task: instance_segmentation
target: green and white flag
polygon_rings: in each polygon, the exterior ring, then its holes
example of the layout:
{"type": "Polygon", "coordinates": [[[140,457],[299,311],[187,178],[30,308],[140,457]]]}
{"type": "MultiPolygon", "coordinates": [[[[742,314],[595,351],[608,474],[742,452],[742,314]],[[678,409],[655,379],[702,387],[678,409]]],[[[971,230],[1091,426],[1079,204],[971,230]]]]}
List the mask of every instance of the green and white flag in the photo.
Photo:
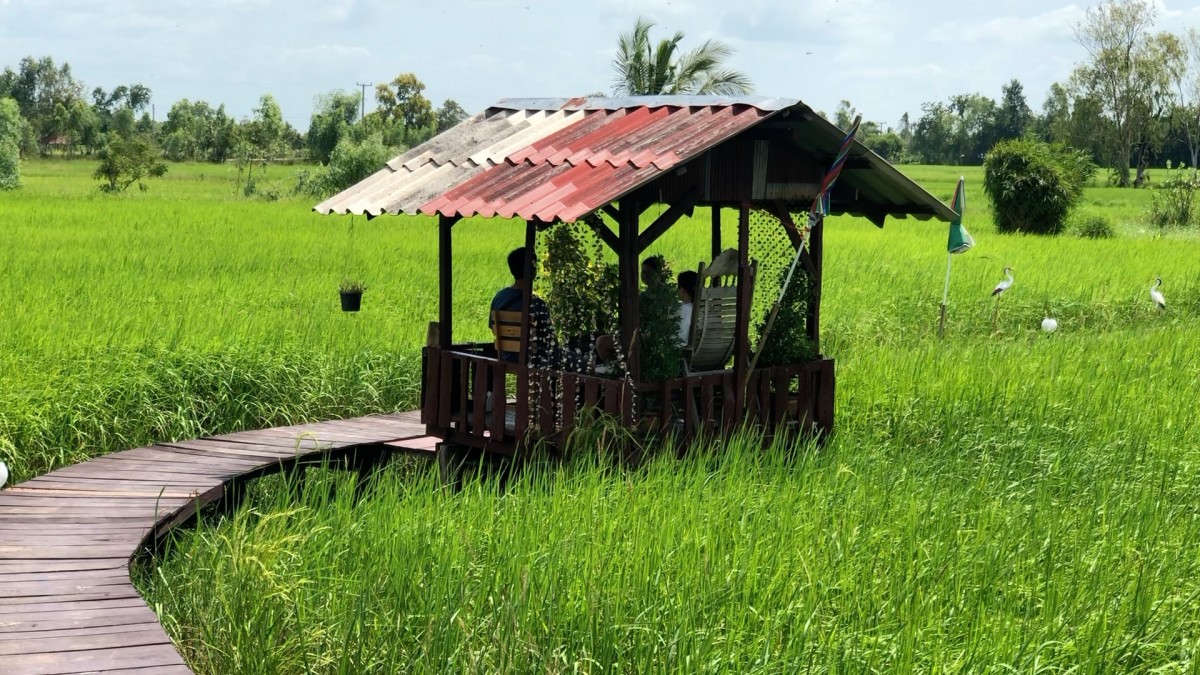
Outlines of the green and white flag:
{"type": "Polygon", "coordinates": [[[963,253],[973,247],[974,243],[973,239],[962,224],[962,218],[965,206],[965,199],[964,178],[960,177],[954,195],[951,206],[958,216],[950,223],[948,243],[948,253],[953,254],[963,253]]]}

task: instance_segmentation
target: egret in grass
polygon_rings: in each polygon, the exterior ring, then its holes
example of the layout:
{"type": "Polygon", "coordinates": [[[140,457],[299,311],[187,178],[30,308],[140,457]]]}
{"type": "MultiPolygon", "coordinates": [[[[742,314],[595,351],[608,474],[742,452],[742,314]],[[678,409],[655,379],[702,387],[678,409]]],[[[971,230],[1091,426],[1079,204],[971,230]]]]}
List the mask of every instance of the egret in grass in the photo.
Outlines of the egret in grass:
{"type": "Polygon", "coordinates": [[[3,461],[0,461],[0,489],[5,485],[8,478],[8,469],[6,465],[3,461]]]}
{"type": "Polygon", "coordinates": [[[1044,331],[1048,333],[1052,333],[1056,331],[1058,326],[1058,323],[1056,319],[1051,317],[1045,317],[1042,322],[1041,326],[1044,331]]]}
{"type": "Polygon", "coordinates": [[[996,285],[992,292],[992,296],[998,296],[1010,288],[1014,284],[1014,279],[1011,273],[1012,267],[1005,267],[1003,271],[1006,277],[1006,278],[996,285]]]}
{"type": "Polygon", "coordinates": [[[1156,277],[1155,283],[1150,288],[1149,293],[1151,298],[1160,309],[1165,309],[1166,305],[1165,297],[1159,289],[1162,285],[1162,281],[1161,277],[1156,277]]]}

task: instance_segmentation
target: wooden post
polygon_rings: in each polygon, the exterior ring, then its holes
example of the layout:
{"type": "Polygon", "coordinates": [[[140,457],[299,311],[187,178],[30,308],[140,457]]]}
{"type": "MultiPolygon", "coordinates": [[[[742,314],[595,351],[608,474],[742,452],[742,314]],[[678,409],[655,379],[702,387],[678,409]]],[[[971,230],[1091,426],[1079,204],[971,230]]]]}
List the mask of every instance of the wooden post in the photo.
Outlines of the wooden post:
{"type": "Polygon", "coordinates": [[[824,217],[820,217],[814,226],[810,234],[808,247],[814,270],[811,276],[811,288],[808,300],[807,316],[806,320],[808,336],[812,343],[815,353],[820,354],[820,307],[822,292],[823,260],[823,239],[824,217]]]}
{"type": "Polygon", "coordinates": [[[443,349],[448,349],[452,343],[452,227],[459,218],[440,215],[439,221],[439,346],[443,349]]]}
{"type": "Polygon", "coordinates": [[[618,254],[620,287],[619,291],[620,329],[621,348],[624,351],[630,376],[634,383],[640,382],[640,366],[636,341],[640,323],[639,305],[640,263],[638,257],[638,242],[640,211],[639,205],[631,198],[627,198],[620,203],[619,249],[618,254]]]}
{"type": "Polygon", "coordinates": [[[523,274],[525,283],[522,292],[522,302],[523,312],[520,337],[519,362],[528,366],[529,345],[532,309],[531,305],[535,263],[536,229],[535,221],[529,219],[526,223],[525,249],[526,253],[523,274]]]}
{"type": "Polygon", "coordinates": [[[722,252],[721,212],[721,208],[719,204],[713,204],[711,207],[711,221],[712,225],[711,240],[711,256],[710,260],[714,259],[722,252]]]}
{"type": "Polygon", "coordinates": [[[743,202],[740,207],[738,225],[738,281],[739,293],[735,317],[735,339],[734,368],[737,400],[735,414],[739,422],[745,410],[747,394],[746,385],[748,376],[749,344],[748,328],[751,309],[748,302],[743,302],[743,298],[749,298],[742,292],[749,280],[749,260],[748,255],[749,241],[750,207],[749,203],[743,202]]]}

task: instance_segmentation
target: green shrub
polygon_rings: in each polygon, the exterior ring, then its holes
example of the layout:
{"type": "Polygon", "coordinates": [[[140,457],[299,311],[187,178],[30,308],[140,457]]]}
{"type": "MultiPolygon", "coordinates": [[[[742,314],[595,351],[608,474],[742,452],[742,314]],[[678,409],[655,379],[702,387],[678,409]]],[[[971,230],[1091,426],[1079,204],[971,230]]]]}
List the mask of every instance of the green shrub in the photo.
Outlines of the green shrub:
{"type": "Polygon", "coordinates": [[[1031,139],[1013,139],[1000,142],[984,158],[984,188],[993,206],[997,228],[1002,232],[1026,232],[1038,234],[1056,234],[1061,232],[1071,210],[1081,198],[1083,188],[1094,172],[1094,166],[1080,153],[1061,146],[1053,146],[1031,139]]]}
{"type": "Polygon", "coordinates": [[[356,183],[384,167],[387,161],[401,153],[402,149],[385,145],[380,134],[373,134],[360,142],[347,138],[340,140],[331,155],[328,165],[312,170],[304,170],[298,173],[295,192],[319,198],[326,198],[356,183]]]}
{"type": "Polygon", "coordinates": [[[1080,220],[1075,229],[1075,233],[1080,237],[1098,239],[1104,239],[1111,238],[1115,236],[1114,228],[1111,222],[1107,217],[1097,214],[1093,214],[1080,220]]]}
{"type": "MultiPolygon", "coordinates": [[[[1148,213],[1150,223],[1161,229],[1192,226],[1196,223],[1194,203],[1195,192],[1200,186],[1200,179],[1194,170],[1188,170],[1186,166],[1181,164],[1172,172],[1170,176],[1161,186],[1154,188],[1153,198],[1148,213]]],[[[1168,163],[1167,169],[1172,169],[1168,163]]]]}
{"type": "Polygon", "coordinates": [[[0,141],[0,190],[8,190],[21,188],[19,150],[15,144],[0,141]]]}

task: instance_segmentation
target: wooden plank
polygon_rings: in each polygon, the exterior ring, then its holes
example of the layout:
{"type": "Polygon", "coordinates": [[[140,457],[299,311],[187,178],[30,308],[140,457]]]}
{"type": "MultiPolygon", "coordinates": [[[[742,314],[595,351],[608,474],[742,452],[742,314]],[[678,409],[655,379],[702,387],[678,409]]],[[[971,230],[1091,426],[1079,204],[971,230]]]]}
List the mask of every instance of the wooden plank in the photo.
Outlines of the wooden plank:
{"type": "Polygon", "coordinates": [[[539,422],[540,432],[543,436],[548,435],[556,431],[556,415],[554,399],[554,383],[549,371],[545,369],[538,369],[539,387],[539,422]]]}
{"type": "Polygon", "coordinates": [[[441,397],[440,393],[441,375],[440,361],[442,352],[437,347],[427,346],[423,352],[425,361],[423,367],[423,373],[424,379],[419,421],[426,426],[436,424],[439,419],[438,408],[441,397]]]}
{"type": "Polygon", "coordinates": [[[105,633],[89,635],[59,635],[51,637],[37,637],[37,633],[18,641],[0,641],[0,657],[39,654],[52,654],[76,651],[157,645],[162,645],[174,650],[170,639],[159,625],[141,624],[137,629],[118,633],[105,633]]]}
{"type": "Polygon", "coordinates": [[[173,648],[167,650],[161,645],[149,645],[86,650],[43,654],[15,655],[5,659],[6,668],[11,668],[11,672],[32,675],[47,675],[78,672],[110,672],[116,669],[130,669],[169,666],[184,666],[183,660],[173,648]]]}
{"type": "Polygon", "coordinates": [[[130,624],[141,624],[157,620],[156,616],[143,602],[125,607],[101,607],[90,609],[77,608],[39,611],[19,612],[4,612],[0,617],[0,632],[7,633],[123,625],[130,624]]]}
{"type": "MultiPolygon", "coordinates": [[[[111,599],[69,602],[51,602],[44,599],[34,599],[27,601],[17,601],[11,602],[4,606],[4,617],[27,614],[40,613],[65,613],[91,611],[105,611],[110,610],[117,611],[134,608],[148,608],[143,600],[136,594],[132,597],[111,599]]],[[[5,619],[0,618],[0,623],[5,619]]]]}
{"type": "Polygon", "coordinates": [[[791,374],[785,367],[775,368],[773,387],[773,409],[772,432],[777,431],[785,424],[787,417],[787,410],[790,386],[791,374]]]}
{"type": "Polygon", "coordinates": [[[76,571],[91,571],[127,569],[129,562],[129,556],[122,556],[118,558],[99,559],[49,560],[44,559],[28,560],[0,560],[0,580],[7,580],[12,575],[24,575],[29,574],[76,571]]]}
{"type": "Polygon", "coordinates": [[[36,545],[28,546],[8,544],[0,544],[0,559],[11,561],[103,559],[109,559],[122,557],[129,558],[133,553],[135,547],[123,544],[119,545],[113,544],[96,544],[77,546],[40,546],[36,545]]]}
{"type": "Polygon", "coordinates": [[[469,411],[468,400],[471,385],[470,376],[471,364],[465,361],[460,360],[458,372],[458,400],[456,408],[458,414],[457,425],[459,430],[464,433],[470,433],[468,415],[469,411]]]}
{"type": "Polygon", "coordinates": [[[562,418],[562,426],[565,431],[573,427],[575,420],[576,409],[578,401],[577,395],[578,389],[578,379],[576,375],[572,373],[566,373],[563,377],[563,390],[561,399],[563,411],[562,418]]]}
{"type": "Polygon", "coordinates": [[[132,623],[112,626],[82,627],[33,631],[0,632],[0,642],[14,642],[37,638],[51,638],[77,636],[112,635],[123,633],[142,631],[161,627],[157,620],[140,623],[132,623]]]}
{"type": "Polygon", "coordinates": [[[55,598],[67,598],[75,595],[91,593],[107,593],[114,590],[136,593],[127,573],[109,571],[104,576],[84,577],[65,577],[61,575],[54,578],[42,578],[30,580],[12,581],[6,578],[0,588],[0,602],[10,601],[17,598],[26,599],[38,597],[55,598]]]}
{"type": "Polygon", "coordinates": [[[344,431],[360,436],[369,441],[381,442],[424,432],[424,425],[402,422],[397,420],[375,419],[370,421],[350,420],[336,420],[319,423],[321,430],[330,429],[340,432],[344,431]]]}
{"type": "Polygon", "coordinates": [[[451,417],[452,389],[453,389],[451,381],[453,364],[453,359],[449,353],[443,352],[440,360],[441,370],[439,375],[441,382],[439,393],[437,427],[445,429],[450,427],[451,417]]]}
{"type": "Polygon", "coordinates": [[[138,453],[119,453],[108,457],[119,460],[132,460],[146,462],[166,464],[175,466],[224,467],[253,467],[260,464],[261,460],[251,457],[223,456],[214,454],[184,453],[177,448],[158,446],[151,448],[141,448],[138,453]]]}
{"type": "Polygon", "coordinates": [[[499,363],[492,367],[491,392],[491,423],[489,429],[490,438],[495,441],[503,441],[506,435],[505,418],[507,407],[507,398],[505,368],[503,363],[499,363]]]}
{"type": "Polygon", "coordinates": [[[737,402],[740,395],[737,382],[733,373],[726,372],[722,376],[722,424],[725,432],[729,434],[741,421],[737,407],[737,402]]]}
{"type": "Polygon", "coordinates": [[[584,407],[589,408],[595,407],[599,399],[599,381],[595,378],[588,377],[584,381],[584,407]]]}
{"type": "Polygon", "coordinates": [[[486,409],[488,382],[488,368],[481,364],[476,364],[473,381],[472,394],[473,409],[472,414],[472,426],[471,431],[476,434],[482,434],[486,426],[486,419],[487,413],[486,409]]]}

